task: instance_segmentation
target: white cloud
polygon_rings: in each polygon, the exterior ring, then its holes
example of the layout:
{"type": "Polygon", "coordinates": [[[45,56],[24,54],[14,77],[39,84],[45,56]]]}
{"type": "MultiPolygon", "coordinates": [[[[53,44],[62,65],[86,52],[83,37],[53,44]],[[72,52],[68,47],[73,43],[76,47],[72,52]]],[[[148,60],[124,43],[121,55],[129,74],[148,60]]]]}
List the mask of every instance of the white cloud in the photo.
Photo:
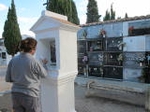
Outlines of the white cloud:
{"type": "Polygon", "coordinates": [[[5,4],[0,4],[0,11],[7,10],[8,9],[7,6],[3,5],[5,4]]]}

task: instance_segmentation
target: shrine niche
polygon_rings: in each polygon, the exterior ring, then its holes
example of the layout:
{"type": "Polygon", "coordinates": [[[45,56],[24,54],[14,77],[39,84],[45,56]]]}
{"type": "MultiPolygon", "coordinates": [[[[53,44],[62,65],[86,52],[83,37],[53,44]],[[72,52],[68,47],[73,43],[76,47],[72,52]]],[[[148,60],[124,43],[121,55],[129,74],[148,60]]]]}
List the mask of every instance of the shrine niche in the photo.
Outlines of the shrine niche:
{"type": "Polygon", "coordinates": [[[50,41],[50,54],[51,60],[50,58],[51,62],[51,65],[56,65],[56,47],[54,39],[53,41],[50,41]]]}
{"type": "Polygon", "coordinates": [[[47,68],[50,69],[52,67],[56,67],[56,50],[55,39],[50,39],[44,38],[46,39],[42,38],[44,39],[39,39],[38,45],[37,48],[41,50],[37,50],[37,54],[40,61],[44,59],[48,60],[47,68]]]}

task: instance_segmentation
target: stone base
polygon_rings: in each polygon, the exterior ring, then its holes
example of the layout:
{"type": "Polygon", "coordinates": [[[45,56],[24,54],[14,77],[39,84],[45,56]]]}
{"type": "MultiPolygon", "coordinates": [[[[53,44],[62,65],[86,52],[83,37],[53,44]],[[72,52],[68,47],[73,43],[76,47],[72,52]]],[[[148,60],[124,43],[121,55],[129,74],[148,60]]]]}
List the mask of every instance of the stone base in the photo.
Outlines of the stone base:
{"type": "Polygon", "coordinates": [[[45,112],[77,112],[75,111],[74,90],[74,80],[76,75],[77,74],[74,73],[70,74],[64,75],[58,78],[58,77],[53,78],[49,76],[47,79],[43,79],[42,82],[41,88],[42,90],[41,97],[42,107],[42,111],[45,112]]]}

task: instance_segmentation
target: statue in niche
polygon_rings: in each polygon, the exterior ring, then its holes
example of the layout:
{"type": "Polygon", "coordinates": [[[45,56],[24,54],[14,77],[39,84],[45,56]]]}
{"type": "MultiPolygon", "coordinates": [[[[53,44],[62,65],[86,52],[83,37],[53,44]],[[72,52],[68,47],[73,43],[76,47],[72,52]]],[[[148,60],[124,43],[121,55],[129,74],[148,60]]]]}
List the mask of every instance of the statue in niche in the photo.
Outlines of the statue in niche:
{"type": "Polygon", "coordinates": [[[54,41],[50,43],[50,48],[51,52],[50,50],[51,54],[51,61],[52,63],[56,63],[56,53],[55,42],[54,41]]]}

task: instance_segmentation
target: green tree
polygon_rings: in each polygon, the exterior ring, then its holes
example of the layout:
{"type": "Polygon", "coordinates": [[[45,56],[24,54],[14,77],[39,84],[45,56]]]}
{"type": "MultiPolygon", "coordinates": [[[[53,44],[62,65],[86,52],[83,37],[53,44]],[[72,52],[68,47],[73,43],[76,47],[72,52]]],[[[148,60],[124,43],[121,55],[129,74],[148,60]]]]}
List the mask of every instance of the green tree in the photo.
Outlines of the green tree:
{"type": "Polygon", "coordinates": [[[15,7],[14,0],[12,0],[11,5],[12,6],[8,9],[7,20],[5,21],[3,34],[2,35],[4,39],[4,43],[8,54],[13,56],[18,52],[18,48],[19,42],[20,42],[22,38],[20,32],[19,25],[17,21],[17,16],[15,7]]]}
{"type": "Polygon", "coordinates": [[[103,21],[111,20],[115,20],[115,11],[113,9],[113,4],[111,4],[111,6],[110,13],[107,9],[106,12],[106,13],[103,19],[103,21]]]}
{"type": "Polygon", "coordinates": [[[87,10],[87,14],[86,12],[87,18],[86,23],[99,22],[99,20],[101,16],[101,15],[98,14],[98,10],[97,3],[95,0],[90,0],[88,1],[87,10]]]}
{"type": "Polygon", "coordinates": [[[115,20],[115,11],[113,9],[113,4],[111,4],[110,17],[111,15],[110,19],[112,20],[115,20]]]}
{"type": "Polygon", "coordinates": [[[125,14],[125,18],[128,18],[128,14],[126,12],[125,14]]]}
{"type": "Polygon", "coordinates": [[[79,24],[81,22],[79,20],[77,11],[75,3],[72,1],[72,19],[74,20],[72,20],[75,24],[79,24]]]}
{"type": "Polygon", "coordinates": [[[73,22],[71,23],[79,24],[79,20],[77,12],[76,6],[73,0],[47,0],[46,7],[47,10],[57,13],[64,15],[68,17],[68,21],[73,22]]]}
{"type": "Polygon", "coordinates": [[[117,19],[121,19],[120,15],[118,18],[117,16],[117,19]]]}
{"type": "Polygon", "coordinates": [[[107,11],[109,10],[107,10],[105,15],[103,19],[103,21],[111,20],[110,19],[110,13],[107,11]]]}

